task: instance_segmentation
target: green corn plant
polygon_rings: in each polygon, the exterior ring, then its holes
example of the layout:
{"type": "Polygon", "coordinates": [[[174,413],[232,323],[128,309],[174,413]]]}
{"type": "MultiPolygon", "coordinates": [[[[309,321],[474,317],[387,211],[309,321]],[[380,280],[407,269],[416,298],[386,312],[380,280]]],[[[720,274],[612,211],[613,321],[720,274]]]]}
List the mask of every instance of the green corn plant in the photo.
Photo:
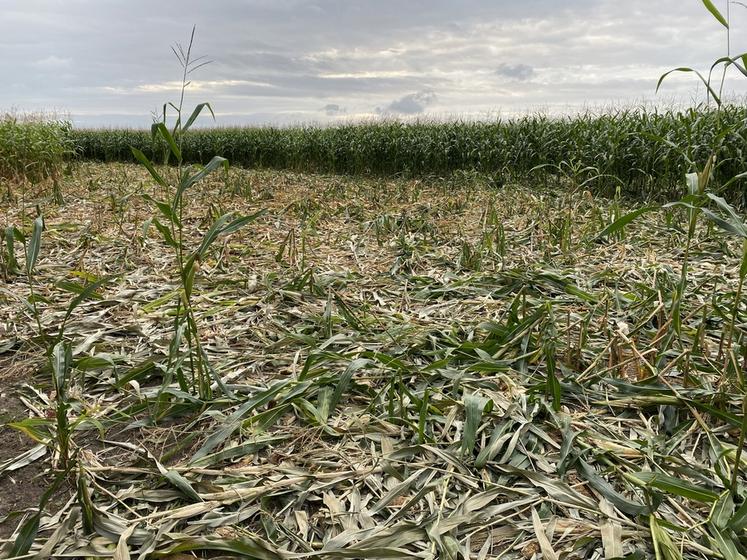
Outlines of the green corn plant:
{"type": "MultiPolygon", "coordinates": [[[[727,56],[720,58],[713,63],[707,76],[690,67],[679,67],[669,71],[660,76],[656,89],[657,93],[667,77],[677,72],[694,73],[706,87],[708,102],[714,101],[717,108],[715,113],[716,123],[708,155],[703,166],[697,164],[694,157],[692,146],[681,147],[674,142],[661,136],[646,134],[677,153],[687,164],[689,171],[686,175],[687,193],[680,201],[664,205],[664,209],[677,206],[685,209],[688,215],[688,230],[679,283],[673,295],[671,313],[674,329],[665,342],[665,347],[671,343],[674,334],[681,338],[681,307],[687,283],[692,244],[696,232],[697,222],[709,197],[708,188],[718,168],[718,155],[727,138],[736,132],[733,123],[723,120],[723,102],[721,97],[727,68],[733,66],[746,76],[747,54],[731,58],[730,51],[730,27],[728,13],[725,18],[710,0],[702,0],[705,7],[727,31],[727,56]],[[712,83],[713,73],[719,65],[724,65],[724,71],[718,93],[712,83]]],[[[620,235],[626,225],[648,212],[660,208],[657,206],[647,206],[620,217],[601,232],[598,237],[620,235]]],[[[747,175],[742,173],[737,175],[727,182],[726,187],[747,175]]]]}
{"type": "Polygon", "coordinates": [[[50,359],[52,370],[52,375],[56,407],[55,413],[57,446],[62,468],[67,469],[71,460],[71,430],[68,413],[70,407],[67,396],[72,369],[72,349],[68,342],[60,341],[53,347],[50,359]]]}
{"type": "MultiPolygon", "coordinates": [[[[731,131],[726,142],[719,144],[714,179],[720,186],[743,170],[747,157],[738,138],[747,135],[747,107],[739,105],[704,103],[690,110],[670,109],[651,111],[636,107],[552,118],[536,114],[518,118],[477,123],[456,122],[388,123],[371,122],[324,127],[238,127],[195,130],[183,139],[182,154],[186,162],[207,164],[214,155],[225,155],[235,164],[258,168],[388,176],[440,176],[453,178],[458,187],[466,190],[479,183],[492,182],[497,173],[516,181],[556,178],[564,176],[575,177],[578,184],[587,182],[586,188],[606,194],[619,178],[623,196],[640,198],[653,197],[663,201],[679,196],[683,174],[691,169],[679,147],[684,145],[691,160],[705,161],[710,154],[710,143],[692,142],[693,138],[714,138],[723,128],[731,131]],[[594,167],[586,169],[576,162],[593,162],[594,167]],[[600,179],[588,181],[598,174],[600,179]],[[669,144],[656,139],[668,139],[669,144]]],[[[136,147],[155,161],[161,161],[168,145],[160,136],[154,140],[147,131],[73,130],[73,138],[82,158],[107,161],[134,161],[130,146],[136,147]]],[[[746,203],[743,180],[730,185],[723,195],[731,202],[746,203]]],[[[744,60],[731,57],[728,68],[744,68],[744,60]]]]}
{"type": "Polygon", "coordinates": [[[38,306],[39,300],[35,291],[35,269],[40,253],[44,223],[44,218],[40,214],[33,222],[31,235],[29,239],[18,227],[8,226],[5,231],[5,252],[8,271],[17,274],[20,270],[20,266],[15,256],[14,243],[18,242],[22,245],[24,253],[24,271],[29,289],[29,296],[26,301],[27,308],[34,319],[40,339],[45,340],[46,336],[41,324],[41,314],[38,306]]]}
{"type": "MultiPolygon", "coordinates": [[[[694,73],[706,89],[706,99],[709,104],[711,100],[716,104],[715,119],[715,133],[709,147],[710,153],[703,168],[698,169],[692,156],[688,156],[685,152],[693,153],[692,146],[688,146],[686,150],[681,150],[676,144],[662,138],[657,138],[674,149],[682,152],[683,157],[687,160],[692,172],[704,175],[708,169],[708,178],[715,172],[720,164],[719,156],[726,139],[739,133],[736,123],[728,119],[728,113],[726,113],[722,96],[726,78],[727,70],[732,67],[738,70],[742,75],[747,77],[747,52],[736,56],[731,56],[731,31],[730,18],[731,0],[726,1],[727,14],[725,18],[711,0],[702,0],[703,4],[718,23],[724,27],[727,37],[727,53],[713,62],[707,76],[697,70],[690,67],[679,67],[671,70],[661,75],[658,81],[656,91],[658,92],[666,78],[675,73],[694,73]],[[724,66],[717,93],[716,87],[713,83],[713,75],[719,66],[724,66]]],[[[744,173],[739,173],[728,181],[725,187],[734,182],[744,177],[744,173]]],[[[740,164],[744,163],[743,159],[739,157],[740,164]]]]}
{"type": "Polygon", "coordinates": [[[680,201],[664,205],[664,208],[680,206],[685,208],[688,216],[688,226],[686,242],[681,268],[680,281],[673,297],[672,310],[674,333],[681,336],[681,305],[686,291],[693,240],[695,237],[698,219],[702,212],[702,207],[705,202],[707,189],[711,179],[713,165],[715,161],[715,155],[708,160],[702,171],[690,173],[686,175],[688,190],[687,195],[680,201]]]}
{"type": "MultiPolygon", "coordinates": [[[[701,209],[704,215],[724,231],[742,240],[742,255],[739,270],[737,287],[732,305],[730,322],[728,328],[726,351],[731,350],[741,307],[745,278],[747,278],[747,222],[738,214],[736,210],[721,197],[708,193],[706,197],[716,205],[720,213],[716,213],[707,208],[701,209]]],[[[737,479],[741,464],[741,458],[747,433],[747,383],[744,377],[746,362],[737,372],[740,378],[739,385],[744,394],[742,405],[742,424],[736,449],[734,468],[732,472],[730,491],[733,496],[738,496],[739,487],[737,479]]]]}
{"type": "MultiPolygon", "coordinates": [[[[55,393],[55,402],[56,440],[62,468],[66,470],[72,467],[72,463],[74,459],[71,446],[73,430],[87,419],[83,415],[70,424],[68,412],[70,408],[68,393],[73,377],[73,360],[72,347],[69,341],[65,339],[65,331],[67,323],[72,314],[79,305],[95,296],[98,290],[110,282],[115,277],[106,276],[89,283],[85,287],[76,286],[72,287],[75,296],[69,303],[62,320],[58,327],[58,331],[47,352],[49,365],[52,375],[53,386],[55,393]]],[[[59,282],[58,286],[67,287],[59,282]]]]}
{"type": "MultiPolygon", "coordinates": [[[[31,236],[27,238],[18,228],[10,227],[6,229],[7,250],[12,259],[14,267],[18,270],[19,266],[14,256],[13,247],[16,241],[22,244],[24,251],[24,270],[29,288],[29,296],[25,303],[36,324],[40,341],[45,345],[45,353],[47,360],[47,366],[52,375],[52,386],[54,391],[55,413],[54,422],[48,423],[53,426],[54,438],[54,446],[59,458],[61,468],[68,471],[73,459],[71,442],[73,429],[85,419],[81,417],[71,424],[68,413],[70,409],[68,390],[72,379],[73,365],[72,349],[70,344],[65,338],[65,327],[74,310],[83,302],[95,294],[96,290],[108,282],[111,278],[104,278],[91,283],[84,287],[75,289],[76,295],[70,302],[54,337],[44,330],[41,323],[41,311],[38,305],[41,298],[37,295],[34,287],[36,283],[35,269],[41,252],[44,217],[40,214],[33,222],[31,236]]],[[[27,422],[21,421],[10,425],[29,434],[35,439],[48,440],[27,422]]]]}
{"type": "MultiPolygon", "coordinates": [[[[657,92],[668,75],[677,72],[694,73],[705,86],[708,101],[713,100],[716,105],[717,130],[711,146],[711,152],[702,168],[698,168],[693,159],[683,152],[683,156],[688,160],[691,170],[687,175],[688,195],[681,201],[666,206],[684,206],[688,214],[688,223],[687,242],[682,267],[681,278],[673,306],[673,318],[675,330],[680,335],[681,318],[680,307],[686,285],[690,253],[698,216],[703,212],[707,212],[707,216],[723,227],[725,222],[721,221],[711,212],[702,208],[710,200],[714,201],[732,218],[731,222],[732,232],[736,230],[735,214],[726,201],[707,192],[709,184],[718,165],[718,155],[721,146],[729,136],[735,132],[731,124],[722,121],[722,96],[727,70],[731,65],[747,77],[747,53],[731,57],[730,16],[731,2],[727,1],[727,14],[725,18],[711,0],[702,0],[704,6],[716,20],[725,28],[727,35],[727,55],[718,59],[712,64],[707,77],[695,69],[688,67],[681,67],[668,71],[660,77],[657,86],[657,92]],[[714,71],[723,64],[723,72],[717,93],[712,83],[714,71]]],[[[741,173],[727,182],[727,186],[745,175],[741,173]]],[[[740,295],[743,281],[740,274],[740,295]]]]}
{"type": "Polygon", "coordinates": [[[733,311],[729,328],[729,342],[727,346],[731,346],[735,332],[737,318],[742,301],[742,297],[745,279],[747,276],[747,224],[737,211],[722,198],[711,193],[706,194],[708,199],[716,204],[717,208],[721,211],[721,216],[707,208],[701,209],[704,215],[724,231],[742,240],[742,254],[738,277],[738,283],[732,310],[733,311]]]}
{"type": "Polygon", "coordinates": [[[203,57],[193,58],[192,54],[195,32],[194,26],[186,50],[179,43],[172,49],[182,69],[180,96],[177,104],[168,103],[163,106],[163,120],[152,125],[151,134],[154,140],[160,139],[168,149],[166,163],[172,158],[175,163],[175,174],[172,181],[159,172],[153,162],[138,148],[131,146],[132,155],[148,170],[153,180],[167,193],[169,200],[158,200],[146,195],[147,200],[152,203],[160,216],[154,217],[152,222],[160,233],[164,241],[173,251],[178,277],[181,285],[177,299],[167,373],[164,379],[164,387],[171,383],[174,374],[182,390],[189,391],[203,399],[210,399],[212,395],[212,378],[224,394],[231,394],[211,365],[201,343],[193,299],[195,277],[210,248],[217,239],[235,232],[256,219],[262,212],[246,216],[222,215],[213,222],[196,247],[189,249],[184,224],[186,202],[185,197],[189,191],[214,171],[228,166],[228,161],[220,156],[215,156],[204,166],[198,168],[187,164],[183,155],[184,144],[187,133],[203,111],[207,109],[214,118],[213,111],[209,103],[199,103],[188,117],[184,119],[184,100],[191,74],[208,63],[203,57]],[[169,110],[173,111],[174,124],[170,131],[167,126],[169,110]],[[184,341],[187,348],[186,355],[180,351],[184,341]],[[184,374],[184,363],[189,371],[189,379],[184,374]]]}
{"type": "Polygon", "coordinates": [[[41,115],[24,115],[7,114],[0,116],[0,180],[4,180],[6,187],[5,197],[9,200],[13,198],[13,185],[40,181],[51,177],[53,181],[53,196],[55,200],[61,200],[62,196],[58,180],[66,161],[75,155],[75,143],[71,123],[41,115]]]}
{"type": "MultiPolygon", "coordinates": [[[[17,271],[18,265],[14,255],[14,247],[16,240],[22,244],[24,252],[24,270],[28,284],[29,296],[25,302],[27,309],[31,314],[36,324],[39,339],[46,344],[49,340],[41,324],[41,312],[38,305],[38,299],[35,289],[35,268],[40,254],[44,224],[44,219],[40,214],[33,222],[31,235],[28,239],[20,229],[11,226],[6,229],[6,241],[9,260],[17,271]]],[[[48,364],[53,372],[53,387],[55,391],[56,415],[56,447],[63,468],[67,468],[69,461],[69,443],[70,433],[64,387],[58,384],[58,379],[63,378],[70,365],[71,358],[66,362],[69,352],[63,352],[63,358],[57,355],[57,345],[51,352],[47,348],[48,364]]],[[[21,422],[12,426],[18,429],[25,430],[21,422]]]]}
{"type": "Polygon", "coordinates": [[[719,24],[724,27],[727,35],[727,54],[712,63],[707,76],[697,70],[690,67],[679,67],[669,71],[661,76],[657,85],[657,91],[668,76],[674,73],[694,73],[706,89],[708,102],[713,100],[719,108],[723,105],[722,97],[727,71],[732,66],[738,70],[742,75],[747,76],[747,52],[732,57],[731,50],[731,30],[730,19],[731,1],[726,1],[727,16],[723,15],[711,0],[702,0],[703,4],[719,24]],[[713,75],[720,65],[724,67],[717,92],[713,82],[713,75]]]}
{"type": "MultiPolygon", "coordinates": [[[[21,556],[27,553],[38,533],[40,518],[50,498],[59,488],[77,464],[72,435],[74,430],[87,419],[83,414],[72,422],[68,416],[71,408],[68,392],[72,380],[73,366],[72,346],[64,339],[66,323],[74,310],[84,301],[88,299],[111,278],[103,278],[79,290],[69,305],[54,340],[49,343],[46,354],[48,366],[52,374],[55,409],[54,420],[45,420],[40,424],[52,426],[53,437],[48,437],[30,420],[11,423],[9,426],[29,434],[35,440],[44,442],[57,452],[60,469],[53,484],[47,489],[41,499],[37,513],[31,516],[19,529],[19,534],[13,545],[10,557],[21,556]]],[[[31,277],[41,243],[41,233],[36,233],[38,227],[35,221],[35,229],[27,250],[27,275],[31,277]]],[[[88,504],[81,501],[84,511],[88,504]]],[[[37,220],[43,224],[41,216],[37,220]]],[[[35,314],[39,325],[37,310],[35,314]]]]}
{"type": "Polygon", "coordinates": [[[539,165],[534,167],[530,170],[530,174],[537,171],[548,170],[559,179],[564,179],[570,184],[572,193],[574,193],[584,188],[594,182],[604,178],[612,178],[617,179],[614,176],[603,173],[595,166],[587,166],[579,161],[569,161],[563,160],[558,163],[548,163],[539,165]]]}
{"type": "MultiPolygon", "coordinates": [[[[741,306],[744,281],[747,276],[747,226],[731,205],[725,199],[707,191],[717,166],[718,156],[726,139],[736,132],[735,126],[722,120],[723,101],[722,96],[727,70],[733,66],[743,75],[747,77],[747,53],[731,57],[730,1],[726,2],[727,14],[725,18],[711,0],[702,0],[703,4],[713,17],[725,28],[727,35],[727,54],[712,64],[707,77],[690,67],[676,68],[662,75],[657,85],[657,91],[666,77],[675,72],[694,73],[705,86],[709,103],[712,99],[716,105],[717,129],[710,148],[711,152],[702,168],[698,169],[689,157],[691,172],[687,174],[688,194],[683,200],[665,206],[680,206],[685,208],[688,214],[687,242],[682,267],[680,282],[674,299],[672,316],[675,330],[680,336],[681,313],[680,308],[686,285],[690,253],[698,217],[702,215],[726,232],[736,236],[742,240],[742,255],[738,276],[738,283],[732,306],[726,345],[727,352],[731,349],[741,306]],[[723,64],[723,71],[717,93],[712,83],[714,71],[723,64]],[[705,207],[710,202],[714,202],[721,213],[716,213],[705,207]]],[[[737,369],[738,385],[742,392],[742,424],[739,433],[734,465],[729,486],[731,497],[741,500],[738,479],[741,463],[741,457],[747,431],[747,386],[744,379],[744,367],[737,369]]],[[[747,175],[742,171],[724,184],[724,189],[747,175]]]]}

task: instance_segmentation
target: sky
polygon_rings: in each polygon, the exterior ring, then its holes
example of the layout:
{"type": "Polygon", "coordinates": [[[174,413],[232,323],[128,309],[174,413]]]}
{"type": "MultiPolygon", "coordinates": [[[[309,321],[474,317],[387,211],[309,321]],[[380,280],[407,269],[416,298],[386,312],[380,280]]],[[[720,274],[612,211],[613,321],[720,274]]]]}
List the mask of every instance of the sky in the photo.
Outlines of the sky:
{"type": "MultiPolygon", "coordinates": [[[[4,82],[0,92],[0,110],[53,113],[71,118],[79,127],[147,126],[166,101],[178,102],[182,70],[170,47],[188,43],[192,25],[196,25],[193,55],[212,62],[192,72],[184,106],[206,101],[215,109],[216,119],[201,122],[216,125],[328,123],[364,119],[395,118],[401,119],[504,118],[531,112],[562,114],[587,109],[696,103],[706,98],[694,75],[676,74],[655,94],[658,77],[672,67],[691,66],[707,72],[711,62],[727,52],[726,30],[706,11],[701,0],[172,0],[0,0],[0,72],[4,82]]],[[[747,7],[734,1],[731,6],[732,53],[747,51],[747,7]]],[[[747,92],[747,78],[730,74],[725,91],[737,97],[747,92]]],[[[726,0],[713,1],[726,15],[726,0]]]]}

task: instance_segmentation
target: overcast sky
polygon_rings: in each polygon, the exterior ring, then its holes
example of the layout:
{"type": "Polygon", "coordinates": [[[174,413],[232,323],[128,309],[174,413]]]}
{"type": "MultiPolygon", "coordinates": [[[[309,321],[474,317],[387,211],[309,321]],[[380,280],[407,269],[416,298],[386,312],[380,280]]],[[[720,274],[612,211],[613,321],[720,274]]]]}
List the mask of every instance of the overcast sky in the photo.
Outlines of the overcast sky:
{"type": "MultiPolygon", "coordinates": [[[[216,111],[218,124],[328,122],[355,118],[472,117],[509,116],[529,111],[566,112],[579,108],[704,99],[692,76],[683,76],[666,83],[658,97],[654,93],[659,74],[675,66],[690,65],[707,70],[709,62],[725,54],[726,33],[697,0],[87,0],[0,0],[0,76],[0,109],[25,111],[52,110],[71,115],[77,124],[88,126],[148,126],[151,112],[177,97],[180,68],[169,46],[177,42],[187,43],[192,25],[197,24],[195,52],[214,61],[193,74],[188,103],[210,101],[216,111]]],[[[733,53],[747,51],[747,8],[732,5],[733,53]]],[[[728,90],[746,91],[739,76],[732,77],[728,90]]],[[[726,14],[726,0],[714,1],[726,14]]]]}

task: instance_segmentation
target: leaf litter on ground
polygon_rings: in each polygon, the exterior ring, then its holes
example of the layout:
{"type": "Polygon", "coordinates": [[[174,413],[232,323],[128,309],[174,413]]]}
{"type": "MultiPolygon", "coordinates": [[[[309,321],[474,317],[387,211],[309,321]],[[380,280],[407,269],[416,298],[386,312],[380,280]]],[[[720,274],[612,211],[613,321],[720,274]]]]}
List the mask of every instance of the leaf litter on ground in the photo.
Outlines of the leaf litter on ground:
{"type": "MultiPolygon", "coordinates": [[[[209,179],[182,222],[196,239],[218,214],[267,211],[251,226],[226,238],[206,256],[195,279],[194,304],[211,364],[227,391],[204,401],[165,379],[177,285],[169,255],[150,228],[147,195],[157,198],[158,190],[136,166],[83,164],[64,183],[66,206],[55,207],[39,191],[5,209],[5,223],[30,230],[35,204],[44,206],[45,224],[36,280],[44,334],[55,337],[73,295],[100,278],[113,278],[67,317],[66,336],[72,341],[75,382],[69,390],[77,470],[69,475],[70,497],[60,508],[28,507],[15,533],[1,545],[6,558],[24,550],[38,557],[178,558],[185,554],[221,554],[251,558],[608,558],[655,553],[664,558],[743,558],[745,553],[744,458],[734,467],[743,407],[736,370],[743,365],[739,344],[724,345],[729,294],[735,291],[739,249],[703,226],[694,246],[680,332],[667,347],[671,303],[680,270],[685,215],[676,209],[648,212],[614,240],[598,234],[612,223],[611,201],[584,193],[511,185],[495,188],[477,179],[388,180],[231,169],[231,180],[209,179]],[[737,504],[727,490],[733,468],[740,468],[737,504]],[[251,187],[238,193],[227,187],[244,182],[251,187]]],[[[52,449],[54,401],[38,338],[24,305],[29,289],[23,276],[13,275],[0,292],[0,359],[29,415],[11,424],[34,441],[23,454],[0,461],[1,478],[32,463],[45,465],[52,485],[57,458],[52,449]]]]}

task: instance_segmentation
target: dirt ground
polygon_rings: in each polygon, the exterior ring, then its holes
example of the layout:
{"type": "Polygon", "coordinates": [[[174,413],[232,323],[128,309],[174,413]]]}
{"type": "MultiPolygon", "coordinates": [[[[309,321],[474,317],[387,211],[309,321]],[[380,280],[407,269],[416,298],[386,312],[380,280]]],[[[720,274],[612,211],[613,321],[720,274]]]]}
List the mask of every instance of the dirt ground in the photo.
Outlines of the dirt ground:
{"type": "MultiPolygon", "coordinates": [[[[0,538],[7,538],[14,530],[18,522],[20,513],[38,506],[42,495],[53,481],[48,472],[48,466],[40,462],[34,462],[17,470],[0,475],[0,538]]],[[[16,385],[10,384],[5,386],[0,394],[0,455],[0,463],[11,460],[34,447],[35,443],[31,438],[6,424],[29,417],[25,406],[18,397],[20,388],[16,385]]]]}

